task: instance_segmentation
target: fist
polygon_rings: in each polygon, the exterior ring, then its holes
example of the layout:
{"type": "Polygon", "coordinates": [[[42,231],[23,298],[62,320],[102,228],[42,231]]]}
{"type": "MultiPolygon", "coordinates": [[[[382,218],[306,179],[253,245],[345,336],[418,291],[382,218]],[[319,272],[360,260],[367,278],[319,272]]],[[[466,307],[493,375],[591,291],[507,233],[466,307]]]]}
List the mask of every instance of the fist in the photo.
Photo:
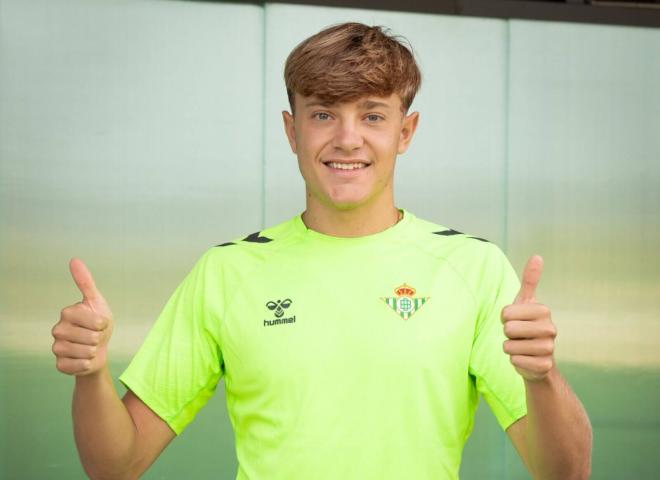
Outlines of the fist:
{"type": "Polygon", "coordinates": [[[522,377],[528,381],[538,381],[544,379],[555,365],[554,357],[555,339],[558,332],[551,319],[551,310],[545,305],[537,303],[535,290],[540,280],[543,266],[543,259],[539,256],[533,256],[528,261],[523,272],[520,291],[511,305],[504,307],[501,314],[505,334],[508,339],[503,344],[504,351],[510,355],[511,362],[522,377]]]}
{"type": "Polygon", "coordinates": [[[52,350],[56,358],[56,366],[59,371],[66,374],[79,376],[88,375],[99,371],[107,364],[107,347],[112,331],[113,326],[112,313],[106,301],[96,287],[92,275],[81,260],[74,258],[69,262],[69,268],[74,281],[82,295],[82,301],[62,309],[59,320],[52,329],[52,335],[54,339],[52,350]]]}

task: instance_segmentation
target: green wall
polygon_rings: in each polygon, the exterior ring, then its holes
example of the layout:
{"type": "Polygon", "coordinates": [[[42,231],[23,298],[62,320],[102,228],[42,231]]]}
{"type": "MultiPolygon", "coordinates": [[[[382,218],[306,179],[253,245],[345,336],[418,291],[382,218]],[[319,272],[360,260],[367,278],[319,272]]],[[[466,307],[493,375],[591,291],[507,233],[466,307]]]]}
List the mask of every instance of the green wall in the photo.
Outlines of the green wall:
{"type": "MultiPolygon", "coordinates": [[[[350,20],[386,25],[412,42],[425,78],[413,108],[422,115],[416,138],[397,166],[396,203],[430,220],[489,239],[504,248],[518,272],[529,255],[540,252],[547,261],[539,298],[550,306],[559,331],[557,361],[591,415],[595,438],[593,479],[660,478],[660,409],[660,113],[660,30],[638,28],[472,18],[313,7],[148,0],[0,0],[0,479],[83,478],[71,433],[70,402],[73,380],[55,371],[50,332],[61,308],[80,299],[66,267],[70,256],[84,258],[113,309],[117,323],[110,349],[116,376],[129,360],[172,291],[204,249],[290,218],[304,208],[304,185],[283,133],[280,111],[288,108],[282,77],[285,56],[299,41],[329,24],[350,20]]],[[[169,447],[144,478],[234,478],[237,463],[221,385],[215,398],[186,432],[169,447]]],[[[463,458],[462,479],[518,479],[529,477],[487,408],[482,406],[463,458]]]]}

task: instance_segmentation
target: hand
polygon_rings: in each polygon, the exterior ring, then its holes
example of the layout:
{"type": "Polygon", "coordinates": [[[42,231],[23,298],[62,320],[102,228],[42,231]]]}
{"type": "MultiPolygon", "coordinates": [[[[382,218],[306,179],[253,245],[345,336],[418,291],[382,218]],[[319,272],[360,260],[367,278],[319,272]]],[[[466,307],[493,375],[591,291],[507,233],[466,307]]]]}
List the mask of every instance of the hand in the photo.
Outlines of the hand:
{"type": "Polygon", "coordinates": [[[555,364],[553,356],[557,331],[551,319],[551,310],[545,305],[536,302],[535,291],[541,276],[543,265],[542,257],[535,255],[529,259],[523,272],[521,287],[513,303],[503,308],[501,318],[504,325],[504,332],[508,339],[503,343],[504,350],[510,357],[512,363],[520,375],[527,381],[536,381],[543,380],[553,368],[555,364]]]}
{"type": "Polygon", "coordinates": [[[108,304],[96,287],[92,275],[81,260],[74,258],[68,263],[71,275],[82,295],[82,301],[62,309],[59,322],[53,327],[52,332],[54,339],[52,350],[56,358],[56,366],[59,371],[66,374],[80,376],[88,375],[99,371],[107,364],[107,347],[112,331],[113,326],[112,313],[108,304]]]}

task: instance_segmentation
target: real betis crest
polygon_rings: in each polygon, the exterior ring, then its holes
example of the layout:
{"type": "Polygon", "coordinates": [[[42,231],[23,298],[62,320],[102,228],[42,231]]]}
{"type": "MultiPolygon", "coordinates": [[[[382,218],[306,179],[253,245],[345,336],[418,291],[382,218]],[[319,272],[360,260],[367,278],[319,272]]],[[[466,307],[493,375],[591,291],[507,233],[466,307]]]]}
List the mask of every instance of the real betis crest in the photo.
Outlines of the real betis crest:
{"type": "Polygon", "coordinates": [[[399,315],[402,319],[407,320],[415,313],[428,301],[430,297],[414,297],[416,290],[412,287],[404,283],[404,284],[398,287],[394,291],[397,297],[381,297],[383,301],[399,315]]]}

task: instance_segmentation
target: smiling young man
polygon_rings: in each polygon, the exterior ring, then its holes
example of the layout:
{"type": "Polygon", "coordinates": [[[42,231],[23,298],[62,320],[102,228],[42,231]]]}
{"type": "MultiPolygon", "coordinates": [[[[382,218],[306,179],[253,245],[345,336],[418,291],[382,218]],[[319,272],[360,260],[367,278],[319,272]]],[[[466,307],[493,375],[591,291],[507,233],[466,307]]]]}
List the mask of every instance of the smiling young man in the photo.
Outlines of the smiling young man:
{"type": "Polygon", "coordinates": [[[306,211],[280,224],[207,250],[171,297],[146,340],[121,379],[129,390],[120,401],[107,370],[107,345],[112,329],[112,313],[82,261],[73,258],[69,267],[84,300],[64,309],[53,331],[58,370],[77,376],[74,397],[74,431],[83,466],[93,478],[136,478],[191,421],[213,393],[220,378],[225,380],[228,412],[235,432],[239,479],[457,479],[463,445],[471,432],[478,394],[482,394],[535,478],[580,479],[590,475],[591,431],[585,411],[558,372],[553,359],[555,331],[548,308],[536,302],[535,291],[543,267],[539,256],[530,258],[520,282],[500,248],[486,241],[421,219],[393,203],[394,160],[409,147],[420,116],[408,111],[422,79],[410,50],[381,28],[352,23],[329,27],[299,44],[288,57],[284,73],[292,113],[283,112],[285,131],[306,185],[306,211]]]}

